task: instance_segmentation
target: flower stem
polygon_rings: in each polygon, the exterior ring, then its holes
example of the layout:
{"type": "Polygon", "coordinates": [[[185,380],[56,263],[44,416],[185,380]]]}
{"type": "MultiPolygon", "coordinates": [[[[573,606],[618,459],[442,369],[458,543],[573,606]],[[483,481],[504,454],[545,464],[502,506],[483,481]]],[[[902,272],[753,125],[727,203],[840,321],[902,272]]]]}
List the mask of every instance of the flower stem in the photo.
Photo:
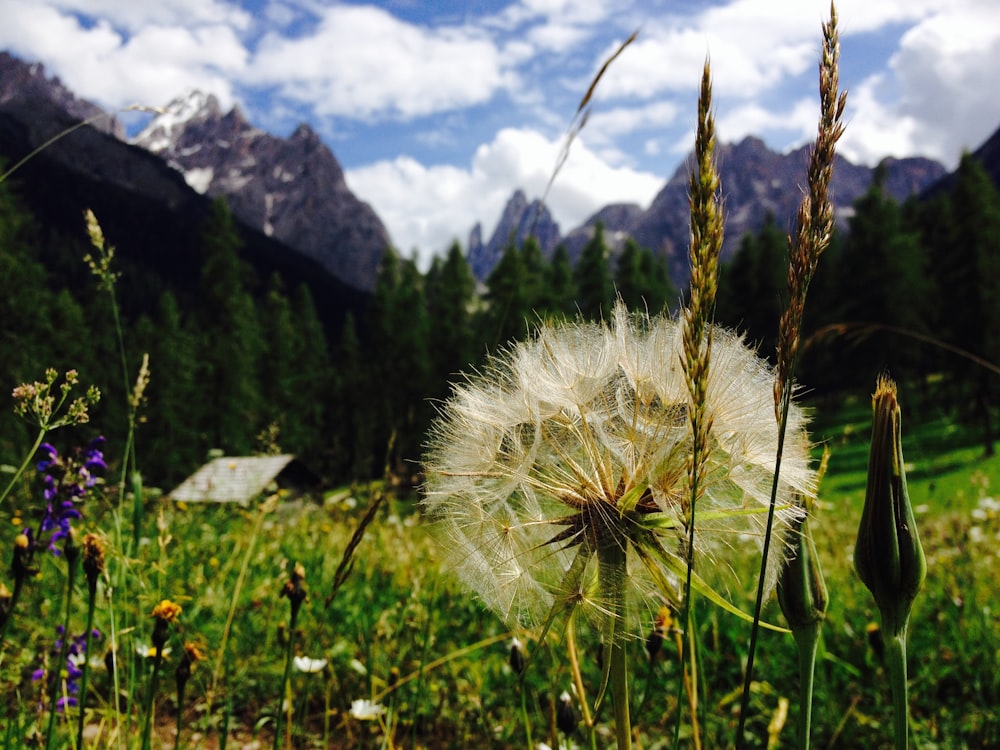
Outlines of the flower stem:
{"type": "Polygon", "coordinates": [[[800,681],[800,703],[798,719],[798,750],[808,750],[810,746],[811,722],[811,716],[814,686],[815,663],[822,627],[822,620],[809,628],[794,629],[793,633],[797,647],[799,659],[800,681]]]}
{"type": "Polygon", "coordinates": [[[631,726],[629,708],[627,655],[626,641],[620,632],[625,614],[625,587],[627,580],[626,550],[621,539],[613,537],[598,544],[597,554],[599,566],[599,583],[601,591],[609,596],[612,614],[608,622],[605,647],[608,658],[608,682],[611,693],[617,745],[618,750],[631,750],[631,726]]]}
{"type": "Polygon", "coordinates": [[[25,455],[24,459],[3,491],[0,495],[0,503],[2,503],[10,493],[26,469],[34,460],[37,452],[49,430],[44,427],[40,429],[35,441],[31,448],[25,455]]]}
{"type": "Polygon", "coordinates": [[[889,673],[894,711],[894,722],[895,750],[907,750],[908,744],[908,697],[906,651],[906,626],[897,634],[888,634],[884,640],[885,652],[885,660],[889,673]]]}
{"type": "Polygon", "coordinates": [[[618,750],[629,750],[631,746],[631,728],[628,699],[627,660],[626,644],[621,638],[617,638],[611,645],[610,682],[615,719],[616,735],[618,750]]]}
{"type": "Polygon", "coordinates": [[[61,677],[63,666],[66,662],[67,658],[70,634],[69,630],[71,607],[76,565],[74,556],[67,555],[68,561],[67,583],[64,620],[60,651],[55,664],[49,667],[55,679],[51,679],[49,707],[49,720],[46,735],[45,748],[51,748],[55,722],[57,698],[62,681],[61,677]]]}
{"type": "Polygon", "coordinates": [[[281,691],[274,738],[274,750],[280,750],[286,700],[290,692],[290,677],[293,658],[295,633],[298,613],[298,607],[293,604],[290,617],[286,647],[284,675],[282,680],[281,691]]]}
{"type": "Polygon", "coordinates": [[[89,590],[86,630],[85,635],[84,660],[81,668],[82,672],[79,696],[79,709],[76,748],[84,748],[83,737],[85,722],[85,707],[88,685],[89,665],[96,599],[96,586],[89,590]]]}
{"type": "Polygon", "coordinates": [[[25,575],[17,575],[15,579],[14,587],[11,598],[7,604],[7,608],[0,618],[0,648],[1,650],[5,642],[7,629],[23,589],[25,575]]]}
{"type": "Polygon", "coordinates": [[[159,672],[163,657],[163,645],[156,646],[156,652],[154,658],[153,669],[148,691],[146,698],[144,726],[142,741],[142,750],[149,750],[156,689],[158,681],[159,672]]]}

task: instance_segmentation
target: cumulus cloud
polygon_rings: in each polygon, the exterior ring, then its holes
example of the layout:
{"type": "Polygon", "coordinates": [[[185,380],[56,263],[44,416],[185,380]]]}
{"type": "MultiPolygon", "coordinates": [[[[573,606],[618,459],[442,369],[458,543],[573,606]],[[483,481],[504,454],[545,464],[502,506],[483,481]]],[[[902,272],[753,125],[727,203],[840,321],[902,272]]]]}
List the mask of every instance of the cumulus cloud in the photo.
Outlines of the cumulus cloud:
{"type": "Polygon", "coordinates": [[[790,76],[799,75],[815,62],[820,15],[809,4],[787,0],[738,0],[691,15],[670,15],[645,25],[639,38],[609,71],[604,93],[611,96],[648,98],[668,92],[691,91],[697,88],[705,58],[710,57],[714,74],[716,93],[748,98],[768,89],[790,76]]]}
{"type": "Polygon", "coordinates": [[[104,18],[86,26],[73,14],[52,6],[17,0],[2,0],[0,10],[4,22],[0,27],[0,45],[29,60],[43,60],[50,73],[57,75],[76,94],[112,109],[137,104],[154,106],[164,104],[184,90],[197,88],[214,92],[226,106],[233,101],[234,80],[246,62],[247,53],[232,25],[214,24],[166,25],[150,24],[127,36],[104,18]]]}
{"type": "Polygon", "coordinates": [[[364,120],[388,116],[402,119],[484,103],[506,82],[497,46],[485,35],[470,27],[426,28],[408,24],[373,6],[335,6],[324,10],[316,30],[295,39],[272,33],[263,36],[246,80],[256,84],[276,86],[282,95],[309,104],[318,115],[341,115],[364,120]]]}
{"type": "Polygon", "coordinates": [[[797,145],[816,138],[818,115],[818,104],[813,98],[807,98],[792,102],[780,109],[768,108],[754,102],[746,102],[733,109],[720,113],[717,119],[717,130],[720,138],[727,142],[737,142],[748,136],[757,136],[774,142],[797,145]]]}
{"type": "MultiPolygon", "coordinates": [[[[523,188],[530,198],[541,197],[563,144],[531,130],[510,128],[499,131],[491,142],[479,146],[467,169],[446,165],[424,166],[411,157],[401,157],[346,171],[346,178],[351,189],[373,206],[385,222],[397,247],[406,254],[416,249],[423,264],[457,239],[465,247],[468,232],[477,221],[484,221],[484,234],[488,237],[514,189],[523,188]]],[[[600,208],[611,202],[635,202],[647,207],[663,184],[661,177],[632,169],[612,166],[603,161],[580,140],[574,146],[548,197],[548,205],[564,234],[579,225],[600,208]]]]}
{"type": "Polygon", "coordinates": [[[163,0],[159,2],[123,2],[119,0],[48,0],[48,5],[61,12],[112,20],[115,26],[134,32],[150,25],[166,26],[214,24],[221,24],[242,30],[248,28],[252,20],[252,15],[235,2],[227,2],[223,0],[163,0]]]}

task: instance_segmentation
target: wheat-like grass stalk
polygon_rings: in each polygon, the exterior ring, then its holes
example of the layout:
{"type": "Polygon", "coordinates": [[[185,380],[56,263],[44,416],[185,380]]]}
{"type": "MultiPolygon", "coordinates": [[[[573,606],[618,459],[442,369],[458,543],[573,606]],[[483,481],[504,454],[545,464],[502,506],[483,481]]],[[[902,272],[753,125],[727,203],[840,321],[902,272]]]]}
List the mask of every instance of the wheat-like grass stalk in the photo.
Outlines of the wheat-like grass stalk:
{"type": "MultiPolygon", "coordinates": [[[[800,348],[802,324],[808,290],[822,254],[829,245],[834,225],[834,213],[829,191],[832,178],[836,144],[844,130],[842,118],[846,104],[846,92],[839,91],[839,37],[835,5],[831,3],[829,20],[823,24],[823,49],[819,69],[820,114],[817,137],[808,168],[808,191],[798,208],[796,237],[789,239],[788,304],[779,322],[776,377],[774,387],[775,411],[779,432],[774,481],[775,493],[779,482],[788,412],[794,389],[794,374],[800,348]]],[[[743,747],[745,722],[747,716],[758,630],[756,622],[759,618],[765,592],[764,573],[771,541],[772,516],[776,501],[773,495],[769,513],[755,607],[755,624],[751,631],[736,746],[743,747]]],[[[802,747],[809,747],[808,727],[804,727],[799,738],[802,747]]],[[[809,640],[819,639],[819,628],[810,628],[809,640]]],[[[807,711],[811,696],[803,696],[803,710],[807,711]]],[[[798,541],[808,543],[808,538],[799,534],[798,541]]],[[[811,565],[818,566],[818,560],[813,556],[811,565]]]]}
{"type": "MultiPolygon", "coordinates": [[[[712,87],[710,62],[706,60],[703,69],[698,106],[698,117],[695,150],[695,165],[690,178],[690,270],[689,302],[683,313],[683,349],[682,364],[690,399],[689,420],[692,433],[692,445],[689,460],[690,504],[688,509],[687,570],[684,592],[683,628],[690,630],[690,605],[694,560],[696,508],[704,487],[709,435],[713,419],[707,408],[707,388],[712,346],[712,330],[718,279],[718,261],[724,234],[724,224],[720,195],[720,179],[715,160],[715,126],[712,108],[712,87]]],[[[681,706],[681,696],[686,680],[680,680],[678,684],[677,706],[681,706]]],[[[678,710],[675,732],[675,746],[679,735],[681,714],[678,710]]],[[[681,664],[683,674],[688,654],[682,647],[681,664]]],[[[701,745],[695,732],[696,747],[701,745]]]]}

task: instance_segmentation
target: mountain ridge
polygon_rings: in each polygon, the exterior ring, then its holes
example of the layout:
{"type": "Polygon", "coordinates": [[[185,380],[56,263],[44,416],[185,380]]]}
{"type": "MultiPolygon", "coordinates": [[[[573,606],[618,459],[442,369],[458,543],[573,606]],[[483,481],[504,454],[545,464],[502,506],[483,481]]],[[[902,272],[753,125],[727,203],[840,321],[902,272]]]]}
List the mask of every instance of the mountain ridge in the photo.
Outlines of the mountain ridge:
{"type": "Polygon", "coordinates": [[[193,189],[213,197],[224,197],[235,215],[252,226],[315,259],[337,277],[364,291],[373,290],[381,256],[391,244],[387,229],[371,206],[357,198],[347,187],[342,168],[332,152],[308,125],[302,124],[287,138],[280,138],[254,127],[237,106],[224,114],[215,97],[195,90],[173,101],[131,141],[157,155],[183,174],[193,189]]]}
{"type": "MultiPolygon", "coordinates": [[[[93,105],[77,108],[72,114],[63,107],[61,91],[50,97],[38,81],[20,90],[6,83],[24,78],[26,65],[7,56],[0,58],[0,106],[0,156],[10,165],[35,152],[13,176],[19,196],[45,230],[84,240],[83,210],[90,207],[99,218],[109,242],[118,248],[118,262],[128,269],[129,283],[121,286],[123,308],[142,314],[168,286],[181,297],[195,298],[201,266],[200,250],[202,227],[211,212],[211,199],[191,188],[180,174],[155,154],[120,139],[114,128],[78,127],[81,113],[100,111],[93,105]]],[[[262,281],[275,272],[282,274],[291,288],[303,282],[311,289],[319,314],[331,330],[337,330],[347,311],[364,307],[366,295],[331,274],[314,260],[236,219],[237,229],[242,245],[241,256],[256,269],[262,281]]]]}
{"type": "MultiPolygon", "coordinates": [[[[722,144],[716,149],[726,221],[726,231],[721,258],[726,261],[734,255],[745,233],[758,231],[772,214],[780,226],[792,229],[805,180],[810,146],[805,146],[784,154],[770,149],[760,138],[749,136],[737,143],[722,144]]],[[[664,258],[674,282],[682,289],[686,284],[688,269],[687,251],[689,210],[688,197],[689,167],[694,155],[690,155],[678,167],[647,208],[631,204],[611,204],[601,208],[582,224],[563,237],[542,244],[543,251],[565,242],[570,260],[577,258],[599,222],[603,225],[607,244],[612,253],[619,251],[628,237],[664,258]]],[[[885,172],[884,190],[898,202],[920,193],[946,175],[946,169],[935,161],[921,157],[898,159],[886,158],[876,167],[856,165],[838,154],[831,189],[839,223],[847,223],[853,211],[853,203],[869,188],[877,168],[885,172]]],[[[515,221],[528,204],[522,191],[515,191],[504,210],[491,240],[502,237],[506,243],[512,236],[523,243],[522,221],[515,221]]],[[[482,262],[472,265],[479,278],[485,278],[493,266],[482,262]]]]}

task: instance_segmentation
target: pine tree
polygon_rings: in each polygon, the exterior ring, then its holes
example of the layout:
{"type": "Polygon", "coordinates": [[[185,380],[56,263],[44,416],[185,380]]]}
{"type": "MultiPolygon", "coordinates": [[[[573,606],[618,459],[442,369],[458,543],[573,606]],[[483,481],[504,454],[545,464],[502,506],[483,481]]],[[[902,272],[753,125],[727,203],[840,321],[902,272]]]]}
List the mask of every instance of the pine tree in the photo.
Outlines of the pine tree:
{"type": "Polygon", "coordinates": [[[604,240],[603,224],[599,222],[595,225],[593,235],[584,247],[575,269],[574,278],[578,292],[578,304],[581,314],[586,318],[592,320],[608,320],[614,299],[614,287],[608,264],[608,250],[604,240]]]}
{"type": "Polygon", "coordinates": [[[742,239],[738,253],[725,265],[721,276],[717,315],[719,321],[746,332],[749,338],[757,344],[762,355],[774,358],[777,339],[778,322],[784,308],[787,282],[787,236],[777,228],[773,216],[769,215],[760,231],[755,235],[748,233],[742,239]]]}
{"type": "Polygon", "coordinates": [[[256,309],[247,287],[250,273],[237,255],[242,243],[228,207],[221,198],[213,203],[212,212],[203,229],[204,262],[202,267],[200,316],[202,350],[200,360],[203,366],[200,378],[203,385],[205,404],[203,430],[211,445],[233,454],[247,454],[253,449],[256,434],[261,427],[262,408],[258,368],[262,345],[256,309]]]}
{"type": "Polygon", "coordinates": [[[293,376],[293,391],[295,396],[289,408],[290,447],[308,462],[316,461],[318,467],[323,468],[329,427],[328,420],[328,406],[334,395],[334,373],[326,333],[318,316],[313,297],[306,285],[300,284],[293,293],[291,304],[293,322],[298,332],[296,349],[292,352],[295,365],[293,376]]]}
{"type": "Polygon", "coordinates": [[[505,248],[500,260],[491,272],[487,280],[486,307],[481,318],[482,339],[491,350],[495,350],[509,341],[523,338],[527,333],[530,310],[527,292],[527,272],[524,266],[524,257],[513,243],[505,248]]]}
{"type": "Polygon", "coordinates": [[[647,311],[654,314],[659,313],[668,305],[676,301],[677,293],[670,279],[665,263],[647,248],[642,248],[632,238],[628,238],[625,243],[617,261],[615,280],[615,285],[618,295],[629,309],[647,311]]]}
{"type": "Polygon", "coordinates": [[[424,431],[430,422],[430,408],[428,404],[430,361],[428,352],[429,330],[421,275],[412,261],[402,259],[391,249],[384,255],[372,303],[373,372],[378,389],[375,398],[383,408],[376,441],[385,446],[387,461],[394,470],[401,470],[409,465],[405,462],[419,459],[424,431]]]}
{"type": "Polygon", "coordinates": [[[899,382],[912,378],[919,371],[919,352],[912,337],[903,332],[925,334],[927,313],[925,305],[929,295],[925,254],[917,233],[903,225],[901,209],[895,201],[884,193],[882,186],[883,171],[877,171],[872,187],[856,202],[841,266],[839,315],[842,321],[870,323],[885,327],[853,345],[843,347],[852,371],[863,382],[870,382],[883,370],[890,370],[899,382]]]}
{"type": "Polygon", "coordinates": [[[456,241],[451,245],[445,259],[435,258],[426,278],[428,318],[433,378],[432,392],[435,397],[444,397],[448,390],[447,383],[477,359],[481,353],[473,348],[472,309],[475,293],[475,281],[468,262],[459,245],[456,241]]]}
{"type": "Polygon", "coordinates": [[[545,278],[547,263],[540,244],[535,236],[529,236],[524,239],[521,249],[522,264],[524,271],[524,303],[526,314],[526,321],[529,328],[533,325],[539,310],[543,305],[545,294],[545,278]]]}
{"type": "MultiPolygon", "coordinates": [[[[940,288],[939,296],[943,303],[943,324],[951,343],[995,363],[1000,363],[1000,226],[1000,193],[981,164],[969,154],[964,154],[959,164],[955,185],[950,197],[951,231],[947,241],[936,248],[935,267],[940,288]]],[[[994,430],[991,413],[995,400],[992,378],[987,371],[980,368],[970,372],[966,362],[955,362],[956,377],[967,380],[970,373],[975,391],[975,411],[982,420],[984,450],[988,456],[994,453],[994,430]]]]}
{"type": "Polygon", "coordinates": [[[160,298],[149,337],[138,337],[136,350],[149,353],[150,381],[146,391],[147,402],[144,409],[145,419],[139,430],[145,448],[142,469],[151,482],[170,488],[191,473],[204,458],[206,446],[199,430],[201,411],[209,406],[210,394],[204,393],[199,378],[198,350],[199,344],[191,330],[186,326],[174,295],[167,291],[160,298]]]}
{"type": "Polygon", "coordinates": [[[269,280],[267,293],[261,311],[260,325],[266,354],[260,360],[261,393],[262,399],[261,424],[265,426],[277,426],[278,444],[283,452],[299,453],[305,445],[296,417],[298,396],[297,389],[298,355],[303,347],[299,335],[299,330],[294,321],[290,303],[285,293],[283,280],[274,273],[269,280]]]}
{"type": "Polygon", "coordinates": [[[546,270],[543,296],[541,302],[541,307],[548,319],[568,319],[573,317],[576,313],[577,290],[575,284],[572,265],[569,260],[568,252],[564,244],[559,244],[556,249],[552,259],[546,270]]]}
{"type": "Polygon", "coordinates": [[[376,458],[377,421],[380,417],[378,390],[372,378],[372,368],[363,356],[353,312],[348,311],[345,317],[339,343],[334,359],[333,397],[331,409],[332,454],[330,458],[336,476],[354,481],[373,477],[377,467],[382,468],[375,458],[381,459],[384,454],[384,445],[378,448],[380,455],[376,458]]]}

